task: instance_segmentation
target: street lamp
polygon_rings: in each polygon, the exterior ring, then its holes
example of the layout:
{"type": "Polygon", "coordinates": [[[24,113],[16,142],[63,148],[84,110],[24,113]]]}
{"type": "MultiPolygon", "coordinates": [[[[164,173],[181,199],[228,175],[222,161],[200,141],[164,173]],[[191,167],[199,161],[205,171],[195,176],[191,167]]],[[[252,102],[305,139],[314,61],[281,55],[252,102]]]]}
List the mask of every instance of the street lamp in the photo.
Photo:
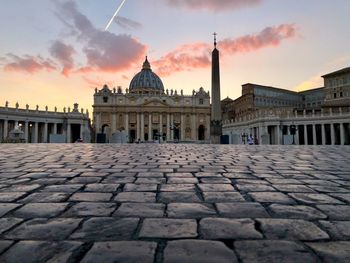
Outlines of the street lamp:
{"type": "Polygon", "coordinates": [[[295,135],[297,130],[296,125],[292,124],[291,126],[290,124],[290,132],[293,137],[293,139],[292,144],[295,145],[295,135]]]}
{"type": "Polygon", "coordinates": [[[246,139],[248,138],[248,134],[246,133],[242,133],[242,136],[241,134],[243,144],[246,144],[246,139]]]}

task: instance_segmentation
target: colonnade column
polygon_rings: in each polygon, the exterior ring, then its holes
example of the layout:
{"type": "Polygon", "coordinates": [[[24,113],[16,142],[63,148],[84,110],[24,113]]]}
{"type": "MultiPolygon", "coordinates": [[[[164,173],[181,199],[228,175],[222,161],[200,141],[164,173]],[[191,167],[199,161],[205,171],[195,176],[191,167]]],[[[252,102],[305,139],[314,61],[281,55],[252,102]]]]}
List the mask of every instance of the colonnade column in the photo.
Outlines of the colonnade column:
{"type": "Polygon", "coordinates": [[[278,125],[276,126],[277,138],[277,145],[280,145],[281,143],[281,138],[280,129],[280,125],[278,125]]]}
{"type": "Polygon", "coordinates": [[[174,116],[172,113],[170,117],[171,127],[172,125],[171,134],[171,141],[175,140],[174,139],[174,127],[175,129],[174,124],[174,116]]]}
{"type": "Polygon", "coordinates": [[[144,141],[144,113],[141,113],[141,141],[144,141]]]}
{"type": "Polygon", "coordinates": [[[162,132],[163,129],[163,126],[162,113],[160,113],[159,118],[159,135],[161,138],[163,134],[163,130],[162,132]]]}
{"type": "Polygon", "coordinates": [[[53,134],[56,135],[57,133],[57,123],[54,123],[53,126],[53,134]]]}
{"type": "Polygon", "coordinates": [[[6,118],[4,121],[4,133],[3,131],[4,140],[6,140],[8,136],[8,121],[6,118]]]}
{"type": "Polygon", "coordinates": [[[69,123],[67,123],[67,143],[71,143],[71,124],[69,123]]]}
{"type": "Polygon", "coordinates": [[[325,145],[326,143],[326,137],[325,124],[322,123],[321,126],[322,141],[322,145],[325,145]]]}
{"type": "Polygon", "coordinates": [[[344,145],[345,143],[344,128],[344,127],[343,123],[341,123],[339,124],[340,134],[340,145],[344,145]]]}
{"type": "Polygon", "coordinates": [[[34,138],[33,142],[36,143],[38,143],[38,127],[39,129],[38,125],[39,126],[38,122],[35,122],[34,125],[34,138]]]}
{"type": "Polygon", "coordinates": [[[44,133],[43,137],[44,135],[43,142],[43,143],[47,143],[48,141],[48,124],[46,121],[44,124],[44,133]]]}
{"type": "Polygon", "coordinates": [[[148,128],[148,141],[152,141],[153,140],[152,135],[152,113],[149,113],[148,128]]]}
{"type": "Polygon", "coordinates": [[[181,141],[184,141],[185,139],[185,127],[184,114],[181,114],[181,130],[180,135],[181,141]]]}
{"type": "Polygon", "coordinates": [[[316,129],[316,125],[314,124],[312,124],[313,136],[313,145],[317,145],[317,140],[316,129]]]}
{"type": "Polygon", "coordinates": [[[308,137],[307,134],[308,136],[307,129],[307,125],[304,125],[304,144],[307,145],[308,145],[308,137]]]}
{"type": "Polygon", "coordinates": [[[330,124],[331,136],[331,145],[335,145],[335,139],[334,124],[332,123],[330,124]]]}
{"type": "Polygon", "coordinates": [[[83,141],[84,137],[83,139],[84,135],[83,137],[84,133],[84,124],[83,122],[80,126],[80,139],[82,139],[83,141]]]}
{"type": "Polygon", "coordinates": [[[24,138],[27,144],[29,141],[29,122],[27,121],[25,121],[24,134],[24,138]]]}
{"type": "Polygon", "coordinates": [[[128,139],[129,135],[129,117],[128,113],[125,113],[125,131],[127,138],[128,142],[129,141],[129,137],[128,139]]]}
{"type": "Polygon", "coordinates": [[[167,133],[166,131],[167,135],[167,141],[170,141],[170,135],[171,137],[170,130],[170,115],[168,112],[167,117],[167,133]]]}

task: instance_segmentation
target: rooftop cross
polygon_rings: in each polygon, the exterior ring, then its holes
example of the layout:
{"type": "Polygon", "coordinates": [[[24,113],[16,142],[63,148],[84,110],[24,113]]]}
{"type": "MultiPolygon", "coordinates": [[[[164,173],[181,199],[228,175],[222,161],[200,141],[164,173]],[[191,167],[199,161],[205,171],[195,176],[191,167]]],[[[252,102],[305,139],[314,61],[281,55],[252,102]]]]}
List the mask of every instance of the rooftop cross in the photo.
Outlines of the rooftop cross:
{"type": "Polygon", "coordinates": [[[217,33],[215,32],[213,33],[214,37],[214,45],[216,49],[217,44],[217,40],[216,36],[217,38],[217,33]]]}

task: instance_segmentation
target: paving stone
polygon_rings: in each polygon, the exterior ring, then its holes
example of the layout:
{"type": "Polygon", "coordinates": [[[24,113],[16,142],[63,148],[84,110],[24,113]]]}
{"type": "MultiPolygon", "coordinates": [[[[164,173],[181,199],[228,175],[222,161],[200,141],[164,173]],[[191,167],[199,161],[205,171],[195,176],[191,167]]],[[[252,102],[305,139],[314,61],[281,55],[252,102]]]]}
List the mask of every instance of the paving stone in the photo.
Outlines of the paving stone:
{"type": "Polygon", "coordinates": [[[193,174],[189,173],[169,173],[165,176],[170,177],[186,178],[193,178],[194,176],[193,174]]]}
{"type": "Polygon", "coordinates": [[[27,194],[26,192],[0,192],[0,202],[13,202],[27,194]]]}
{"type": "Polygon", "coordinates": [[[260,203],[241,202],[237,202],[235,203],[216,203],[216,206],[221,216],[231,218],[257,218],[270,217],[269,215],[264,208],[260,203]]]}
{"type": "Polygon", "coordinates": [[[0,240],[0,254],[1,254],[7,249],[15,242],[11,241],[8,241],[0,240]]]}
{"type": "Polygon", "coordinates": [[[28,192],[32,191],[41,187],[41,185],[37,184],[21,185],[16,184],[16,185],[13,186],[5,189],[7,193],[8,192],[28,192]]]}
{"type": "Polygon", "coordinates": [[[118,194],[117,195],[114,199],[115,201],[120,202],[142,202],[140,203],[147,202],[156,202],[156,193],[146,192],[122,192],[118,194]]]}
{"type": "Polygon", "coordinates": [[[12,203],[0,203],[0,217],[4,216],[6,214],[11,211],[20,206],[20,204],[12,203]]]}
{"type": "Polygon", "coordinates": [[[84,191],[89,192],[102,192],[111,193],[117,191],[120,185],[118,184],[100,184],[96,183],[98,184],[90,184],[86,185],[84,191]]]}
{"type": "Polygon", "coordinates": [[[121,205],[113,215],[113,216],[120,217],[140,217],[142,218],[147,217],[154,218],[159,217],[163,217],[165,208],[165,204],[153,203],[122,203],[121,205]]]}
{"type": "Polygon", "coordinates": [[[177,240],[175,241],[169,241],[164,251],[164,263],[176,263],[180,262],[185,263],[213,263],[211,262],[220,263],[234,263],[238,261],[233,251],[226,247],[224,243],[216,241],[196,240],[177,240]]]}
{"type": "Polygon", "coordinates": [[[295,219],[258,219],[260,226],[265,236],[269,239],[299,240],[308,241],[325,240],[329,239],[329,235],[323,231],[311,222],[303,220],[295,219]]]}
{"type": "Polygon", "coordinates": [[[333,239],[342,240],[350,240],[350,221],[319,221],[319,223],[323,229],[325,229],[330,235],[333,239]]]}
{"type": "Polygon", "coordinates": [[[21,240],[43,240],[58,241],[66,239],[78,226],[82,219],[64,218],[47,219],[41,218],[37,218],[25,222],[18,226],[7,234],[6,238],[10,239],[21,240]]]}
{"type": "Polygon", "coordinates": [[[101,203],[85,202],[81,202],[72,206],[63,216],[70,217],[78,216],[82,216],[86,217],[87,216],[100,216],[102,217],[111,215],[116,208],[116,204],[112,203],[101,203]]]}
{"type": "Polygon", "coordinates": [[[7,217],[9,218],[0,218],[0,234],[1,234],[18,224],[22,222],[23,220],[23,219],[11,217],[7,217]]]}
{"type": "Polygon", "coordinates": [[[80,201],[91,202],[105,202],[109,201],[112,197],[112,194],[110,193],[101,193],[95,192],[97,193],[87,192],[89,193],[83,192],[79,192],[81,193],[76,193],[72,195],[69,199],[69,201],[82,202],[80,201]]]}
{"type": "Polygon", "coordinates": [[[167,211],[168,217],[173,218],[199,218],[211,216],[215,216],[216,212],[213,206],[209,204],[193,203],[169,203],[167,207],[167,211]]]}
{"type": "Polygon", "coordinates": [[[62,242],[56,242],[34,241],[20,241],[14,245],[0,257],[0,262],[12,263],[16,263],[20,262],[19,259],[25,260],[24,262],[28,263],[47,262],[67,262],[74,253],[80,249],[82,243],[78,242],[70,242],[66,241],[62,242]]]}
{"type": "Polygon", "coordinates": [[[228,184],[198,184],[198,188],[199,187],[201,191],[206,192],[230,192],[235,191],[234,187],[232,185],[228,184]]]}
{"type": "Polygon", "coordinates": [[[271,186],[262,184],[263,185],[255,184],[247,184],[241,185],[243,184],[237,184],[236,186],[240,191],[249,192],[267,192],[276,191],[276,189],[271,186]]]}
{"type": "Polygon", "coordinates": [[[68,204],[69,203],[28,203],[14,212],[14,215],[18,217],[27,218],[33,218],[38,217],[47,218],[56,216],[61,213],[67,208],[68,204]]]}
{"type": "Polygon", "coordinates": [[[166,178],[138,178],[137,180],[136,178],[135,184],[162,184],[166,182],[166,178]]]}
{"type": "Polygon", "coordinates": [[[223,202],[232,202],[245,201],[245,200],[241,194],[237,192],[202,192],[205,202],[215,203],[218,202],[222,203],[223,202]]]}
{"type": "Polygon", "coordinates": [[[194,184],[162,184],[160,190],[163,192],[194,192],[196,189],[194,184]]]}
{"type": "Polygon", "coordinates": [[[138,225],[139,219],[135,218],[127,218],[119,219],[107,217],[100,217],[98,218],[91,218],[83,223],[81,228],[71,235],[71,239],[77,239],[87,241],[110,241],[127,240],[131,239],[138,225]]]}
{"type": "Polygon", "coordinates": [[[139,235],[140,238],[162,238],[166,239],[183,238],[195,238],[197,235],[197,225],[196,220],[190,219],[170,219],[166,218],[158,219],[147,218],[143,222],[139,235]]]}
{"type": "Polygon", "coordinates": [[[203,178],[201,178],[200,181],[201,183],[206,184],[231,184],[232,182],[228,178],[220,177],[212,177],[214,178],[209,177],[205,178],[207,177],[203,178]]]}
{"type": "Polygon", "coordinates": [[[259,202],[274,203],[291,204],[295,204],[295,201],[291,198],[284,194],[279,192],[249,192],[249,194],[255,201],[259,202]]]}
{"type": "Polygon", "coordinates": [[[293,193],[289,195],[300,202],[307,204],[344,204],[344,203],[336,199],[329,196],[330,195],[323,194],[303,193],[293,193]]]}
{"type": "Polygon", "coordinates": [[[128,192],[153,192],[157,191],[157,184],[126,184],[123,189],[123,191],[128,192]]]}
{"type": "Polygon", "coordinates": [[[281,218],[294,219],[300,219],[311,220],[324,219],[328,217],[325,214],[318,210],[314,208],[309,206],[299,205],[287,205],[273,204],[269,206],[269,210],[270,210],[273,217],[281,218]]]}
{"type": "Polygon", "coordinates": [[[348,205],[317,205],[316,207],[328,216],[330,219],[335,220],[350,220],[350,206],[348,205]]]}
{"type": "Polygon", "coordinates": [[[291,241],[277,240],[249,240],[247,241],[238,241],[234,242],[234,246],[237,253],[241,259],[245,263],[277,263],[281,262],[285,263],[306,262],[318,262],[316,257],[310,252],[302,245],[291,241]]]}
{"type": "Polygon", "coordinates": [[[167,183],[170,184],[195,184],[199,183],[198,179],[196,178],[177,177],[170,177],[169,179],[168,177],[167,183]]]}
{"type": "Polygon", "coordinates": [[[200,221],[200,236],[204,239],[227,239],[231,240],[238,239],[259,239],[263,237],[262,234],[257,231],[254,226],[254,221],[250,219],[239,219],[217,218],[205,218],[200,221]]]}
{"type": "Polygon", "coordinates": [[[304,185],[293,184],[289,185],[276,184],[274,185],[273,185],[276,189],[283,192],[294,193],[315,193],[315,191],[309,187],[304,185]]]}
{"type": "Polygon", "coordinates": [[[143,263],[153,263],[154,261],[155,254],[157,243],[153,242],[137,241],[118,241],[114,242],[96,242],[93,246],[85,256],[81,262],[84,263],[109,262],[114,262],[133,263],[140,262],[141,258],[143,263]]]}
{"type": "Polygon", "coordinates": [[[190,203],[203,202],[195,192],[160,192],[158,196],[158,202],[165,203],[179,202],[184,203],[190,203]]]}
{"type": "Polygon", "coordinates": [[[18,200],[18,202],[23,203],[41,203],[58,202],[62,202],[67,200],[69,196],[70,195],[66,193],[46,192],[37,192],[33,193],[23,199],[18,200]]]}
{"type": "Polygon", "coordinates": [[[84,184],[99,183],[102,179],[99,177],[76,177],[74,178],[70,180],[69,179],[69,183],[74,184],[84,184]]]}
{"type": "Polygon", "coordinates": [[[318,256],[322,259],[322,262],[329,263],[337,262],[338,263],[347,263],[349,262],[350,254],[350,242],[348,241],[341,241],[337,242],[332,242],[312,243],[310,242],[306,243],[310,248],[316,252],[318,256]]]}
{"type": "Polygon", "coordinates": [[[81,189],[84,185],[82,184],[64,184],[62,185],[51,185],[47,186],[43,189],[40,191],[45,192],[58,192],[73,193],[81,189]]]}

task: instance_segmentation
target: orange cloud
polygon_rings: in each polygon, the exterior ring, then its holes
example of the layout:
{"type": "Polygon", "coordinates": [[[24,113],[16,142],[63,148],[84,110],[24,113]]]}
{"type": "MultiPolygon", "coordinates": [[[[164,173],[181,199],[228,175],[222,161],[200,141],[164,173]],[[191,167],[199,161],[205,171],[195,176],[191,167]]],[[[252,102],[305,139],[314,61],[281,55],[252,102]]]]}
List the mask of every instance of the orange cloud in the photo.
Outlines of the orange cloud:
{"type": "Polygon", "coordinates": [[[254,5],[256,5],[262,2],[262,0],[166,0],[167,4],[171,6],[179,8],[183,8],[193,10],[200,10],[219,11],[223,11],[228,10],[237,9],[254,5]]]}
{"type": "Polygon", "coordinates": [[[21,57],[13,54],[9,54],[8,53],[7,58],[11,59],[11,62],[6,63],[4,66],[4,70],[6,71],[19,72],[23,72],[31,74],[33,74],[37,72],[45,70],[47,71],[51,71],[56,70],[57,67],[53,61],[49,59],[45,59],[40,56],[35,57],[30,55],[25,55],[21,57]]]}
{"type": "MultiPolygon", "coordinates": [[[[194,43],[179,46],[152,64],[156,67],[156,72],[161,76],[167,76],[173,73],[183,71],[187,71],[192,69],[209,67],[211,64],[210,52],[213,46],[205,43],[194,43]]],[[[274,27],[267,27],[257,34],[248,35],[233,39],[228,38],[221,41],[218,44],[219,49],[226,54],[231,55],[238,53],[250,52],[258,50],[262,48],[281,45],[280,44],[283,40],[295,37],[297,31],[295,25],[291,24],[284,24],[274,27]]]]}

